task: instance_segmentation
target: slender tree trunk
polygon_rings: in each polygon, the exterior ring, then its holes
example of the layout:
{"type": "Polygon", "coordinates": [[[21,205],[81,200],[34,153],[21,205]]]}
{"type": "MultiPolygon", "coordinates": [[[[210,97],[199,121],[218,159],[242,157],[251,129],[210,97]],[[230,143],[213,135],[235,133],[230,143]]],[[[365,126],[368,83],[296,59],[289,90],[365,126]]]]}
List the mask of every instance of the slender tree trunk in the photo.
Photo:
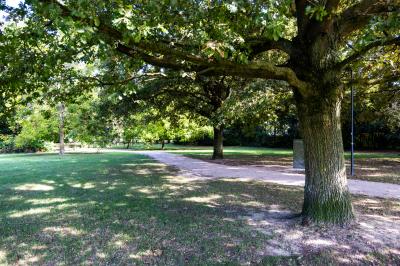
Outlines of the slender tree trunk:
{"type": "Polygon", "coordinates": [[[312,222],[343,224],[350,222],[354,217],[350,196],[348,189],[345,167],[340,118],[341,96],[330,96],[324,95],[324,97],[317,97],[310,99],[297,99],[297,105],[299,116],[301,133],[304,141],[305,159],[305,171],[306,177],[304,195],[303,213],[305,223],[312,222]]]}
{"type": "Polygon", "coordinates": [[[59,105],[59,153],[60,155],[64,155],[65,151],[64,138],[64,124],[65,108],[64,103],[61,102],[59,105]]]}
{"type": "Polygon", "coordinates": [[[223,125],[219,126],[214,126],[214,131],[213,150],[213,154],[212,159],[223,159],[223,125]]]}
{"type": "Polygon", "coordinates": [[[163,138],[161,145],[162,145],[161,148],[163,151],[165,147],[165,141],[163,138]]]}

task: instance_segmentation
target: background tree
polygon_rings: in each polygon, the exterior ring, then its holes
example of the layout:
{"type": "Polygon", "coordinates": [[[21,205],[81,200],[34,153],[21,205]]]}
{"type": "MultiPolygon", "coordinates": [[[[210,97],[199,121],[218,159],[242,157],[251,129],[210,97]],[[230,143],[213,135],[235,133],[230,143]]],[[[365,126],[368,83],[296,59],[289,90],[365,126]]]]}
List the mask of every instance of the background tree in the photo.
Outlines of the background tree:
{"type": "Polygon", "coordinates": [[[244,145],[291,147],[294,138],[298,136],[298,122],[294,102],[293,95],[289,87],[284,82],[276,81],[267,81],[258,79],[248,83],[242,88],[233,91],[231,96],[226,103],[222,111],[227,122],[228,130],[227,139],[229,144],[244,145]],[[236,136],[236,140],[232,139],[236,136]]]}
{"type": "Polygon", "coordinates": [[[109,82],[99,82],[105,85],[109,85],[114,86],[108,90],[109,94],[118,99],[113,101],[114,107],[127,113],[138,112],[141,107],[134,102],[144,101],[156,108],[169,117],[174,117],[178,113],[192,113],[192,118],[199,116],[207,119],[213,127],[214,133],[214,149],[212,159],[223,159],[223,136],[224,118],[221,109],[228,98],[233,88],[242,85],[238,81],[225,77],[218,78],[200,77],[195,78],[192,76],[169,71],[171,72],[138,74],[136,79],[131,78],[119,81],[109,82]],[[127,84],[133,80],[135,84],[127,84]],[[139,79],[139,77],[146,77],[143,79],[139,79]]]}
{"type": "Polygon", "coordinates": [[[190,112],[198,116],[205,117],[213,128],[213,159],[223,159],[223,140],[224,118],[221,110],[225,101],[229,96],[234,86],[236,86],[233,81],[228,78],[224,77],[217,79],[200,77],[195,79],[189,78],[178,78],[180,77],[166,80],[162,79],[152,82],[144,89],[143,96],[140,96],[140,91],[135,97],[145,97],[154,105],[164,109],[173,107],[174,112],[181,110],[185,112],[190,112]]]}

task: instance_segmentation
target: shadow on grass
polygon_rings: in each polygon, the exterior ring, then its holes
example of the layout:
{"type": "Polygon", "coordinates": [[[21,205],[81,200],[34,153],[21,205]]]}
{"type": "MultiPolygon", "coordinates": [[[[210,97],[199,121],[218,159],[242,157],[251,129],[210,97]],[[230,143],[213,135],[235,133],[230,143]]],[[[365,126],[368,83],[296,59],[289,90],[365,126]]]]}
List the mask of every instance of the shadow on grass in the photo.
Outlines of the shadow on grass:
{"type": "MultiPolygon", "coordinates": [[[[268,210],[288,210],[297,213],[301,207],[302,192],[300,188],[279,186],[257,182],[242,182],[234,180],[225,180],[202,182],[191,182],[180,176],[172,169],[140,155],[116,154],[69,154],[62,158],[55,155],[27,156],[0,161],[0,264],[66,264],[70,265],[85,264],[105,265],[148,264],[176,265],[183,264],[254,263],[262,261],[265,254],[265,244],[273,235],[257,231],[239,217],[268,210]]],[[[263,263],[270,260],[264,258],[263,263]]]]}

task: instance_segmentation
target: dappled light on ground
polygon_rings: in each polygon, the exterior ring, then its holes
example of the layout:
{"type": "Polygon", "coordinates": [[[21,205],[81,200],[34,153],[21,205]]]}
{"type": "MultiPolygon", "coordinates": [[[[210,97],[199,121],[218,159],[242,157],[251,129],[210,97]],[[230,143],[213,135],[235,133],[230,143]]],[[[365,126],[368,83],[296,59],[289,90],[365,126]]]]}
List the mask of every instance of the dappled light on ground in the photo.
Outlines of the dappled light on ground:
{"type": "Polygon", "coordinates": [[[191,202],[202,203],[209,207],[213,207],[219,205],[216,201],[217,200],[221,198],[221,195],[217,195],[213,194],[212,195],[208,195],[201,197],[192,197],[184,198],[183,200],[191,202]]]}
{"type": "Polygon", "coordinates": [[[397,201],[358,197],[354,201],[359,216],[357,224],[344,228],[302,227],[296,214],[300,212],[303,192],[300,188],[236,179],[213,180],[165,166],[140,155],[124,154],[75,155],[51,156],[20,156],[20,172],[15,177],[7,165],[0,162],[0,223],[0,264],[44,265],[67,264],[72,265],[87,264],[102,265],[157,264],[168,265],[226,263],[253,264],[268,260],[269,256],[285,256],[311,264],[315,258],[323,258],[336,263],[361,263],[384,255],[391,258],[399,249],[400,208],[397,201]]]}
{"type": "Polygon", "coordinates": [[[51,208],[47,207],[44,207],[40,208],[32,208],[28,210],[24,211],[15,211],[10,214],[9,217],[14,218],[18,218],[26,216],[37,215],[41,214],[50,213],[51,212],[51,208]]]}
{"type": "Polygon", "coordinates": [[[44,234],[45,233],[52,234],[57,234],[64,237],[67,236],[71,235],[72,236],[77,236],[81,235],[81,231],[71,227],[47,227],[43,229],[44,234]]]}
{"type": "Polygon", "coordinates": [[[54,187],[52,186],[47,185],[43,184],[22,184],[24,185],[17,186],[14,188],[15,190],[24,191],[49,191],[54,189],[54,187]]]}
{"type": "Polygon", "coordinates": [[[87,182],[85,183],[81,184],[83,183],[73,184],[75,183],[69,183],[67,184],[74,188],[90,189],[95,188],[95,184],[91,182],[87,182]]]}

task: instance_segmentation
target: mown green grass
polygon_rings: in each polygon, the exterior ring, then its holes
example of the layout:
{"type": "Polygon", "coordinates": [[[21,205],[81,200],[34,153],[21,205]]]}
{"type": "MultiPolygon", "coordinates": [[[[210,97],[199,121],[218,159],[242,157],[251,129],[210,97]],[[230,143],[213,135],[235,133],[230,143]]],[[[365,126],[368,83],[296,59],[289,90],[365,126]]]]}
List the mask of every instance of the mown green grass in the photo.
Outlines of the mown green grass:
{"type": "Polygon", "coordinates": [[[74,154],[62,158],[56,155],[0,155],[0,264],[66,264],[70,265],[85,264],[152,264],[156,263],[172,265],[189,263],[194,264],[224,262],[240,263],[251,260],[256,256],[253,252],[262,246],[266,236],[253,230],[238,219],[225,219],[233,215],[225,212],[223,208],[207,200],[208,194],[219,198],[222,193],[231,193],[238,189],[237,184],[216,182],[210,185],[200,183],[195,185],[180,184],[175,172],[143,156],[127,154],[74,154]]]}
{"type": "MultiPolygon", "coordinates": [[[[303,193],[301,188],[281,186],[258,182],[244,182],[236,180],[198,181],[188,182],[174,170],[141,155],[116,153],[104,154],[68,154],[63,157],[56,155],[0,155],[0,265],[160,265],[236,265],[261,263],[265,265],[279,265],[284,258],[264,257],[263,252],[268,249],[267,241],[274,236],[262,234],[239,217],[256,212],[261,212],[273,205],[296,213],[300,211],[303,193]]],[[[312,263],[320,261],[320,255],[303,257],[298,256],[291,260],[297,264],[312,263]]],[[[336,258],[332,256],[327,261],[334,263],[336,258]]],[[[376,207],[369,210],[376,213],[376,207]]]]}

